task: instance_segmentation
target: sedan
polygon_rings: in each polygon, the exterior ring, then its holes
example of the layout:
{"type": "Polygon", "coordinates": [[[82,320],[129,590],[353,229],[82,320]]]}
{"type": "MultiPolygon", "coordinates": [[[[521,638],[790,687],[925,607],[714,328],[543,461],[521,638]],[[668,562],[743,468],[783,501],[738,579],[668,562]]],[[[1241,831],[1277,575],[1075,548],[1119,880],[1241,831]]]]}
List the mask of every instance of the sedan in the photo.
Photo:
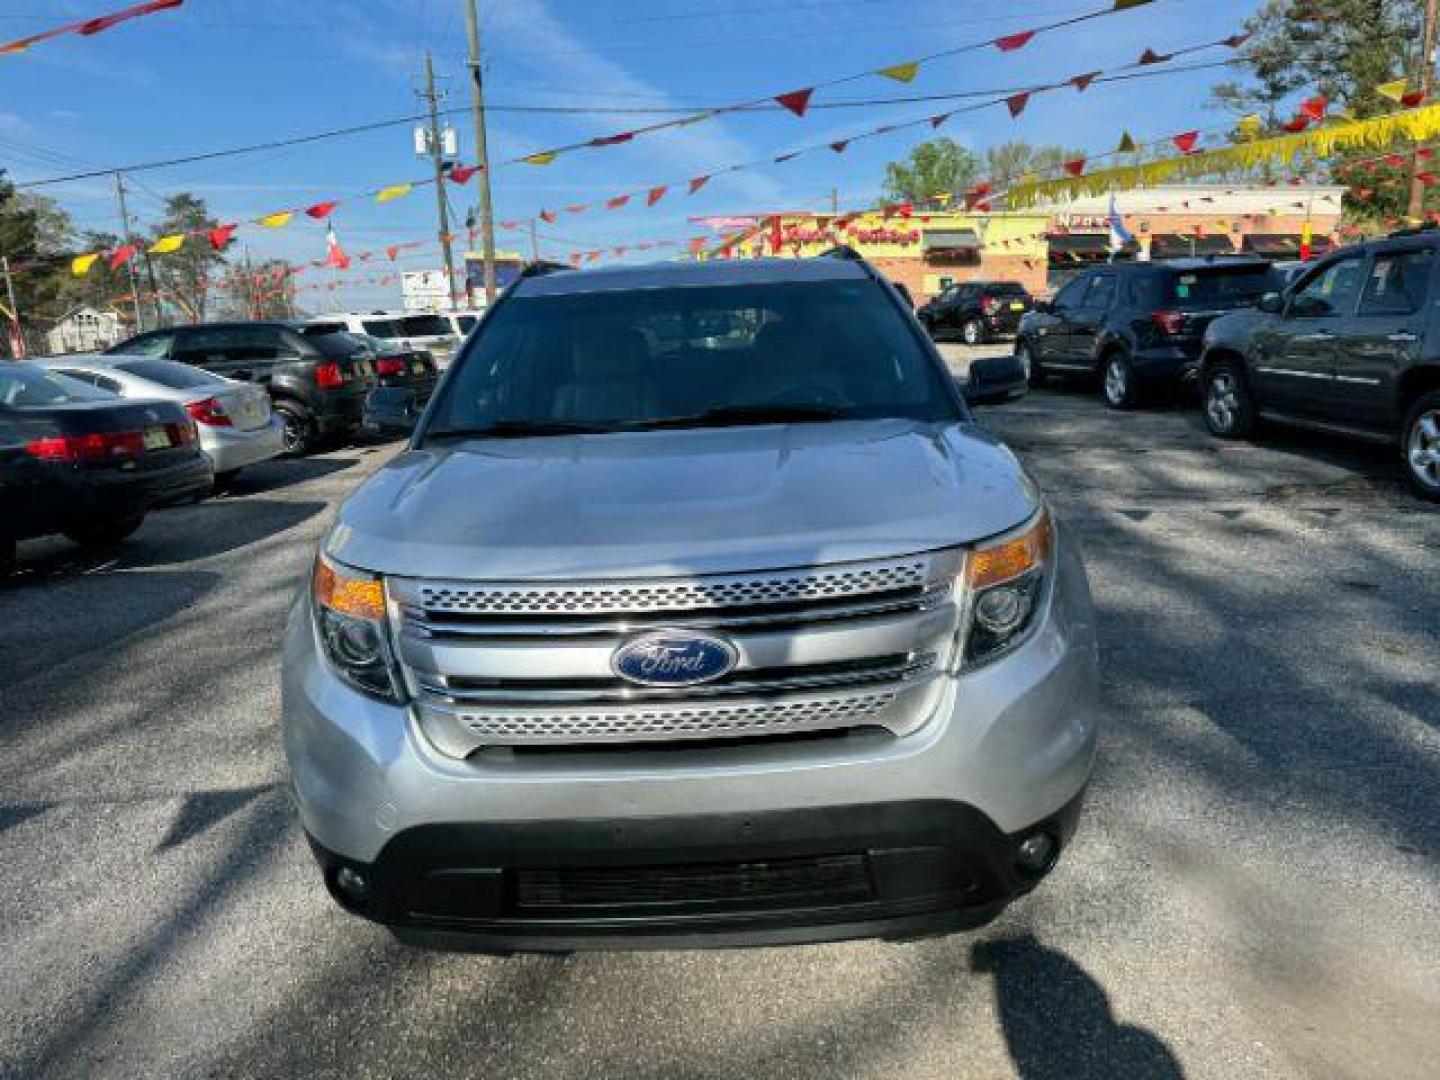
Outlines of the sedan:
{"type": "Polygon", "coordinates": [[[217,484],[229,483],[242,468],[279,456],[285,451],[284,423],[272,410],[269,394],[262,386],[226,378],[187,364],[145,356],[108,355],[67,357],[39,362],[49,369],[128,399],[165,400],[181,404],[197,425],[201,448],[211,461],[217,484]]]}

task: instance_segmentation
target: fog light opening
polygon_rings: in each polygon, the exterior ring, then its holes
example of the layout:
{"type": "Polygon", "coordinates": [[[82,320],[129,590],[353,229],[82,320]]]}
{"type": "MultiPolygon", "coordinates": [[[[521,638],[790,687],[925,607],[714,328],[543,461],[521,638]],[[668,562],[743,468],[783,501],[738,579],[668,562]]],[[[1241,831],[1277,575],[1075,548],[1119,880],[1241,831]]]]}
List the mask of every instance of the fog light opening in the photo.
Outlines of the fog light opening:
{"type": "Polygon", "coordinates": [[[331,880],[334,893],[343,905],[355,909],[363,908],[368,897],[369,885],[363,874],[352,868],[343,866],[334,871],[331,880]]]}
{"type": "Polygon", "coordinates": [[[1036,832],[1022,839],[1016,847],[1015,862],[1017,869],[1024,878],[1033,879],[1041,877],[1052,869],[1058,857],[1059,845],[1055,838],[1047,832],[1036,832]]]}

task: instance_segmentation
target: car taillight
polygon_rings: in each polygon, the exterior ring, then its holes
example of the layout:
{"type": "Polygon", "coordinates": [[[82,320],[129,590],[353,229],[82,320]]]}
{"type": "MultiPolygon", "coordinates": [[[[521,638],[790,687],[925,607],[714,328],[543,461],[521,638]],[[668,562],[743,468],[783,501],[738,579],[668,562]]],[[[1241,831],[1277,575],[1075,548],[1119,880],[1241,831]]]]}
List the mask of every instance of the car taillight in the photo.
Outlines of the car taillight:
{"type": "Polygon", "coordinates": [[[232,420],[227,413],[223,405],[218,399],[213,397],[198,401],[185,404],[186,410],[196,422],[206,424],[210,426],[233,426],[232,420]]]}
{"type": "Polygon", "coordinates": [[[376,373],[382,376],[397,375],[404,375],[406,368],[406,363],[404,359],[391,357],[378,360],[375,365],[376,373]]]}
{"type": "Polygon", "coordinates": [[[344,378],[338,362],[331,361],[317,365],[314,372],[315,381],[318,387],[324,389],[333,389],[342,387],[344,383],[344,378]]]}
{"type": "Polygon", "coordinates": [[[1183,312],[1170,310],[1152,311],[1151,316],[1153,322],[1161,334],[1167,336],[1177,336],[1183,332],[1185,325],[1185,316],[1183,312]]]}
{"type": "Polygon", "coordinates": [[[989,315],[995,315],[1000,308],[1000,302],[998,298],[988,295],[982,295],[980,299],[981,308],[984,314],[989,315]]]}
{"type": "Polygon", "coordinates": [[[29,441],[25,445],[26,452],[34,457],[46,460],[74,462],[107,460],[112,458],[140,456],[144,451],[143,435],[138,431],[124,431],[69,435],[57,435],[29,441]]]}
{"type": "MultiPolygon", "coordinates": [[[[173,445],[188,445],[198,441],[198,429],[194,420],[185,420],[165,424],[167,432],[173,445]]],[[[228,417],[223,423],[230,424],[228,417]]]]}

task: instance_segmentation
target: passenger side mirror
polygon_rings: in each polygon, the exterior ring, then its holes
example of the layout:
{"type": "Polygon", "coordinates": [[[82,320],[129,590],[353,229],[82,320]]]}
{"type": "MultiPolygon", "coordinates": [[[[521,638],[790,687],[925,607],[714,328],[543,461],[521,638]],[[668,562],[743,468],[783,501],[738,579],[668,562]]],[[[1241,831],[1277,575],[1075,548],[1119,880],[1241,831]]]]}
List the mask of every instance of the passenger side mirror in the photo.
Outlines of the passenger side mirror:
{"type": "Polygon", "coordinates": [[[1258,310],[1265,313],[1278,314],[1284,310],[1284,300],[1280,292],[1266,292],[1261,297],[1258,303],[1258,310]]]}
{"type": "Polygon", "coordinates": [[[1016,356],[981,357],[971,362],[966,381],[961,384],[961,392],[969,405],[986,405],[1000,402],[1024,392],[1027,385],[1024,370],[1016,356]]]}
{"type": "Polygon", "coordinates": [[[1053,310],[1053,306],[1050,300],[1036,298],[1032,302],[1031,307],[1033,311],[1041,313],[1049,313],[1053,310]]]}

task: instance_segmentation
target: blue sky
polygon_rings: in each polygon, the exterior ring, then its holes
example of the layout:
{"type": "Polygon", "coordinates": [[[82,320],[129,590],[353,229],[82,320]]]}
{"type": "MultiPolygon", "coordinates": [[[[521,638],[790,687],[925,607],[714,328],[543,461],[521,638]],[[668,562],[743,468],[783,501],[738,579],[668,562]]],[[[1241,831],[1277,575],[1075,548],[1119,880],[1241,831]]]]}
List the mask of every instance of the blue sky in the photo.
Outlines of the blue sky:
{"type": "MultiPolygon", "coordinates": [[[[427,48],[455,106],[468,104],[461,0],[188,0],[184,6],[88,38],[65,36],[0,61],[0,161],[19,182],[404,116],[420,110],[413,89],[427,48]]],[[[711,105],[776,93],[1103,7],[1105,0],[1016,0],[1009,4],[923,0],[483,0],[492,154],[501,159],[638,125],[645,116],[515,113],[504,106],[631,107],[711,105]]],[[[526,219],[547,208],[665,182],[939,111],[940,105],[923,103],[812,111],[803,119],[781,113],[743,114],[637,139],[626,145],[564,156],[547,167],[515,165],[494,172],[497,219],[526,219]]],[[[812,102],[1013,87],[1132,62],[1147,45],[1161,52],[1235,32],[1259,0],[1157,0],[1152,5],[1039,37],[1015,54],[986,50],[931,62],[908,87],[876,77],[818,93],[812,102]]],[[[920,129],[854,144],[844,155],[805,155],[790,163],[716,179],[694,197],[674,192],[655,207],[567,216],[541,228],[545,255],[698,233],[689,216],[828,205],[832,186],[845,206],[862,206],[877,195],[885,165],[931,133],[920,129]]],[[[158,214],[158,196],[184,189],[198,194],[226,221],[425,176],[405,126],[293,148],[133,174],[132,214],[146,222],[158,214]]],[[[1036,97],[1018,120],[999,108],[956,117],[941,132],[978,149],[1014,138],[1105,151],[1126,127],[1139,139],[1218,123],[1203,104],[1207,88],[1224,73],[1201,71],[1036,97]]],[[[433,191],[421,187],[406,198],[379,207],[367,200],[340,206],[333,217],[341,240],[351,251],[435,237],[433,191]]],[[[0,9],[0,40],[125,6],[128,0],[16,0],[0,9]]],[[[283,231],[243,230],[254,256],[306,260],[323,256],[323,225],[299,218],[283,231]]],[[[46,187],[84,226],[118,230],[112,185],[101,178],[46,187]]],[[[397,303],[397,291],[347,286],[338,297],[347,307],[397,303]]],[[[468,116],[455,116],[464,160],[473,161],[468,116]]],[[[449,189],[460,215],[474,193],[449,189]]],[[[438,266],[438,257],[417,256],[406,267],[438,266]]]]}

